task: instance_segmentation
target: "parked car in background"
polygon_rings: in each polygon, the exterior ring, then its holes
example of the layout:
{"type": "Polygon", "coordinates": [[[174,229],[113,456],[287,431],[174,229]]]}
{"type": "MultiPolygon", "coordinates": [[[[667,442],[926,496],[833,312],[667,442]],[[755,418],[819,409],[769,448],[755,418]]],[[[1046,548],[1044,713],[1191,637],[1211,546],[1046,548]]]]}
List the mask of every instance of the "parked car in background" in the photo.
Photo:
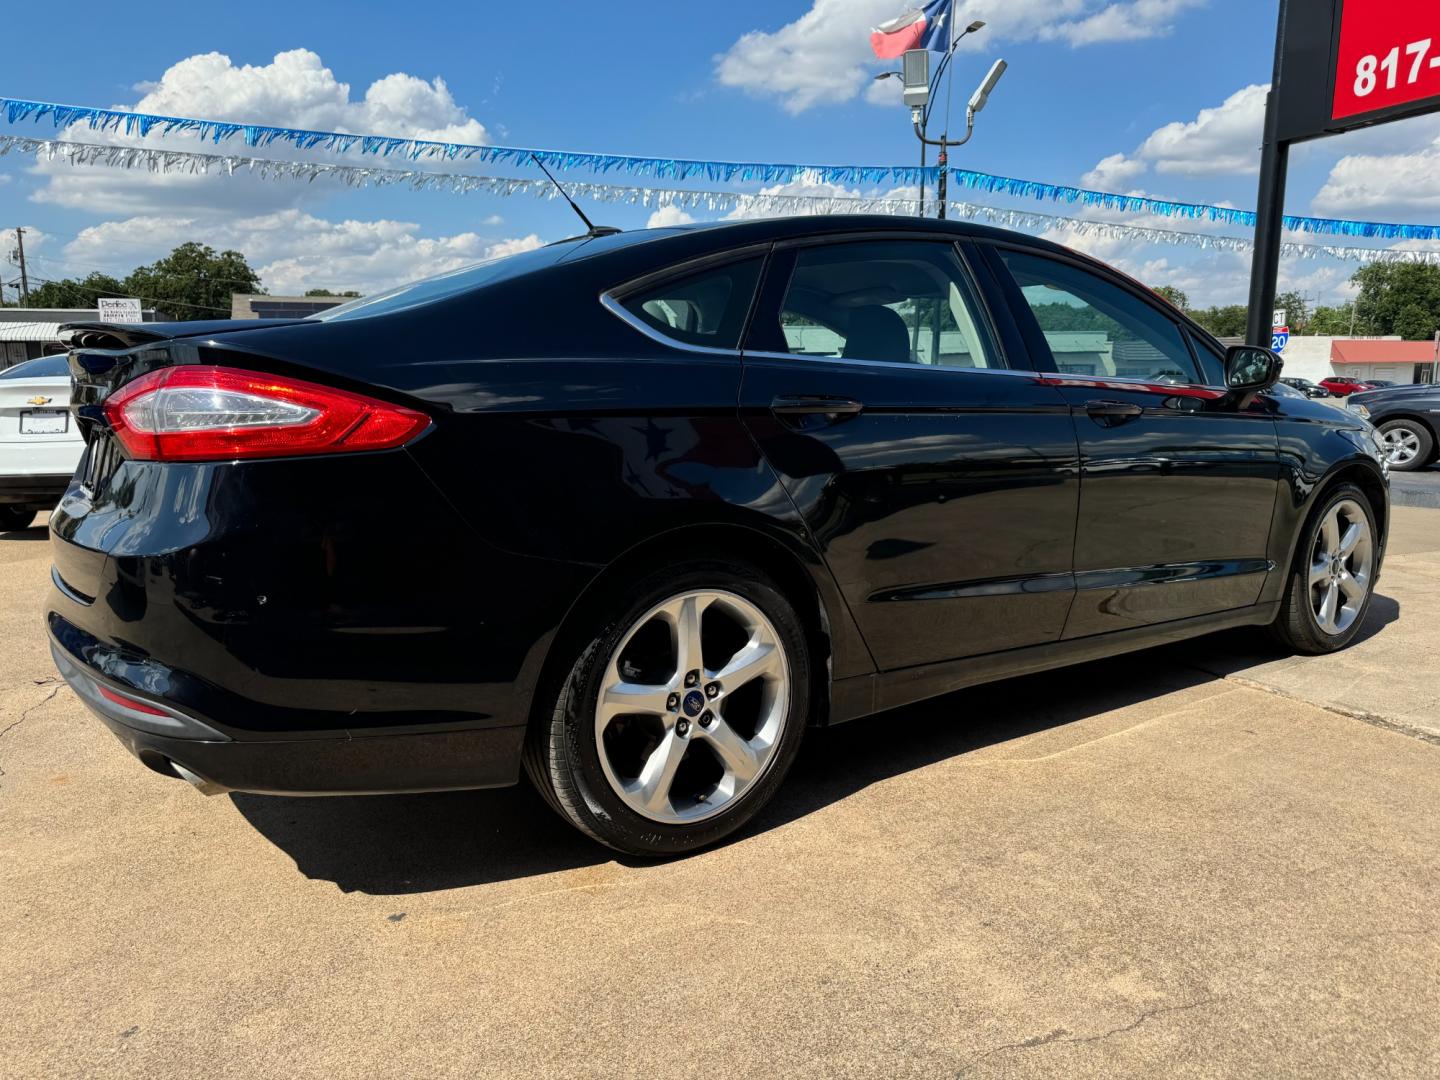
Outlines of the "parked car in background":
{"type": "Polygon", "coordinates": [[[33,521],[37,512],[53,509],[65,491],[86,445],[70,412],[71,382],[66,354],[25,361],[0,372],[0,532],[23,529],[33,521]]]}
{"type": "Polygon", "coordinates": [[[1296,390],[1308,398],[1329,398],[1333,395],[1329,390],[1309,380],[1298,377],[1283,377],[1280,382],[1296,390]]]}
{"type": "Polygon", "coordinates": [[[1393,387],[1397,385],[1394,381],[1387,380],[1372,379],[1367,381],[1366,386],[1367,389],[1383,389],[1393,387]]]}
{"type": "Polygon", "coordinates": [[[1346,407],[1376,425],[1388,455],[1390,468],[1399,471],[1414,471],[1428,466],[1440,456],[1440,386],[1433,384],[1416,384],[1355,393],[1349,399],[1346,407]]]}
{"type": "Polygon", "coordinates": [[[1356,392],[1368,389],[1368,384],[1347,376],[1331,376],[1319,381],[1319,385],[1327,390],[1333,397],[1344,397],[1356,392]]]}
{"type": "Polygon", "coordinates": [[[1389,512],[1382,451],[1373,427],[1342,409],[1274,389],[1280,360],[1268,350],[1222,344],[1143,286],[1095,260],[1035,237],[955,221],[836,215],[581,236],[292,320],[68,326],[77,415],[89,446],[51,525],[54,572],[46,619],[57,669],[145,766],[210,792],[380,793],[512,785],[524,771],[554,812],[593,838],[632,855],[673,855],[715,842],[744,825],[776,794],[808,727],[835,724],[968,686],[1244,625],[1266,627],[1289,650],[1316,655],[1342,649],[1360,631],[1382,563],[1389,512]],[[399,503],[408,511],[404,529],[374,508],[399,503]]]}

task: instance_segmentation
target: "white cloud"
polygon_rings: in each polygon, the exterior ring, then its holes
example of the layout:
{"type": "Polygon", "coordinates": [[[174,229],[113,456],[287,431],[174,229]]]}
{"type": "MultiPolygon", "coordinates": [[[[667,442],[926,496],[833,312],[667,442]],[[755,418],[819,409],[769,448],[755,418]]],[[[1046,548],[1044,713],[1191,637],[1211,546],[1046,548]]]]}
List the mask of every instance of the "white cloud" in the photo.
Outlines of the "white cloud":
{"type": "Polygon", "coordinates": [[[1440,172],[1440,139],[1430,145],[1411,152],[1383,155],[1349,155],[1339,160],[1332,168],[1324,184],[1311,203],[1317,213],[1337,216],[1352,217],[1384,211],[1387,216],[1432,215],[1440,210],[1440,186],[1436,179],[1440,172]]]}
{"type": "Polygon", "coordinates": [[[677,206],[669,205],[656,210],[648,217],[645,228],[659,228],[693,223],[696,219],[689,213],[677,206]]]}
{"type": "Polygon", "coordinates": [[[1146,166],[1143,162],[1128,157],[1122,153],[1115,153],[1104,158],[1082,177],[1082,183],[1088,188],[1106,191],[1120,191],[1132,180],[1146,171],[1146,166]]]}
{"type": "MultiPolygon", "coordinates": [[[[169,67],[157,82],[142,84],[139,100],[115,107],[163,114],[260,123],[317,130],[382,134],[482,144],[487,138],[485,127],[456,102],[442,79],[426,81],[410,74],[392,73],[371,84],[360,99],[352,99],[350,84],[339,81],[313,50],[298,49],[277,54],[268,65],[237,65],[227,56],[217,52],[191,56],[169,67]]],[[[41,160],[34,169],[48,181],[33,199],[97,213],[140,215],[151,213],[253,213],[295,206],[339,189],[334,183],[310,185],[264,180],[250,176],[191,176],[101,167],[79,167],[41,160]]],[[[139,140],[114,133],[98,133],[77,124],[65,133],[71,139],[184,148],[185,136],[139,140]]],[[[302,156],[279,143],[259,153],[229,142],[218,147],[191,140],[196,151],[280,157],[302,156]]],[[[302,155],[313,160],[313,150],[302,155]]]]}
{"type": "Polygon", "coordinates": [[[118,273],[159,257],[187,240],[197,240],[217,248],[243,251],[269,292],[286,295],[320,287],[369,293],[402,282],[463,267],[483,259],[532,250],[543,243],[537,235],[495,241],[470,232],[438,237],[422,237],[416,224],[399,221],[329,221],[293,208],[266,215],[220,221],[165,215],[139,216],[87,228],[64,248],[65,273],[79,273],[97,267],[118,273]]]}
{"type": "MultiPolygon", "coordinates": [[[[870,28],[899,13],[900,0],[813,0],[809,11],[775,31],[752,30],[716,58],[716,76],[721,83],[759,96],[775,98],[792,114],[815,106],[851,101],[865,86],[875,62],[869,43],[870,28]]],[[[1004,40],[1054,40],[1076,47],[1104,42],[1137,40],[1169,34],[1176,17],[1187,9],[1202,5],[1206,0],[1016,0],[996,5],[993,0],[960,0],[953,16],[958,26],[983,17],[988,26],[960,47],[979,49],[1004,40]]],[[[871,87],[868,100],[889,102],[890,96],[871,87]]]]}
{"type": "Polygon", "coordinates": [[[1100,161],[1086,176],[1086,183],[1097,188],[1132,180],[1152,168],[1158,173],[1190,175],[1248,174],[1258,172],[1267,85],[1254,84],[1235,91],[1219,106],[1201,109],[1194,120],[1172,122],[1153,131],[1131,155],[1112,154],[1100,161]]]}

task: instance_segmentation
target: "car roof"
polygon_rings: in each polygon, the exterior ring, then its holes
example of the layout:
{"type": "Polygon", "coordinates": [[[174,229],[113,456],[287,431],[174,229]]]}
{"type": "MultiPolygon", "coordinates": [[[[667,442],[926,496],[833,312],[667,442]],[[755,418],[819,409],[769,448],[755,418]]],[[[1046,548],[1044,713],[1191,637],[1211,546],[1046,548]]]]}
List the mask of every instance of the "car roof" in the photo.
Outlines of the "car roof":
{"type": "Polygon", "coordinates": [[[596,256],[642,243],[670,241],[677,247],[692,246],[712,251],[753,244],[819,236],[874,232],[954,235],[957,239],[971,238],[1008,241],[1061,252],[1072,251],[1057,244],[1025,234],[973,222],[878,214],[834,215],[826,214],[759,218],[739,221],[722,221],[621,232],[604,236],[576,238],[577,247],[560,261],[567,262],[596,256]]]}

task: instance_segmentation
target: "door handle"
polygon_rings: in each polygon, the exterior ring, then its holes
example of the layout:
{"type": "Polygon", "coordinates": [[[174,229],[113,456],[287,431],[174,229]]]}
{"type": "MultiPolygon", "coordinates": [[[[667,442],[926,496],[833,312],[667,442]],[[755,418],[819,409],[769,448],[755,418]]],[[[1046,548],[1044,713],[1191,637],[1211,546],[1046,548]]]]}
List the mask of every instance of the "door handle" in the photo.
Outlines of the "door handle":
{"type": "Polygon", "coordinates": [[[1108,400],[1092,400],[1087,402],[1085,408],[1090,417],[1112,419],[1125,419],[1137,417],[1143,412],[1142,407],[1136,403],[1108,400]]]}
{"type": "Polygon", "coordinates": [[[772,400],[771,409],[775,414],[786,415],[819,414],[845,416],[856,415],[863,411],[864,406],[861,402],[848,398],[817,395],[781,395],[772,400]]]}

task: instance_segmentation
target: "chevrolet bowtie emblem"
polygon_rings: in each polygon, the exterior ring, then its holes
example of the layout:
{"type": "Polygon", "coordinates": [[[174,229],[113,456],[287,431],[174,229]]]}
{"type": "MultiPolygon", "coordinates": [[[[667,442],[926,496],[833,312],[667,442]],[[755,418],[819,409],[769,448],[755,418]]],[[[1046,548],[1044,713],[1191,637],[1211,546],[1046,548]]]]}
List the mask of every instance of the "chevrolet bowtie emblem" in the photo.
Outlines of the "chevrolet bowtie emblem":
{"type": "Polygon", "coordinates": [[[52,399],[48,397],[38,395],[26,400],[29,405],[39,406],[49,404],[52,399]]]}

